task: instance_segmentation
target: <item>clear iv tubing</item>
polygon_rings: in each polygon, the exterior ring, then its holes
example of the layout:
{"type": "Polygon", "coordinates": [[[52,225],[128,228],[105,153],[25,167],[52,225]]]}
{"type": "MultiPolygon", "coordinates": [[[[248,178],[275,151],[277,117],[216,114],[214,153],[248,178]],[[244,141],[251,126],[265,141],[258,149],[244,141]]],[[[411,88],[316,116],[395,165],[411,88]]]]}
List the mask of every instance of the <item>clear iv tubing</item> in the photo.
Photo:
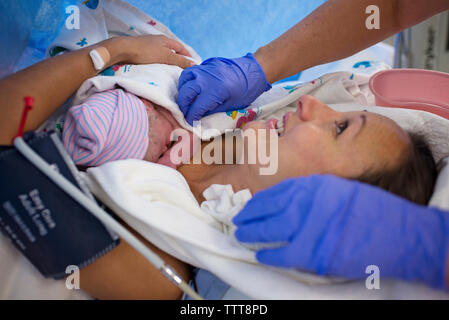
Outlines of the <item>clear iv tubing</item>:
{"type": "Polygon", "coordinates": [[[21,154],[26,158],[42,172],[74,199],[101,221],[108,227],[113,230],[124,240],[139,252],[154,266],[161,271],[164,276],[178,287],[185,293],[196,300],[203,300],[203,298],[190,287],[177,273],[171,266],[167,264],[156,254],[147,247],[124,227],[103,210],[94,202],[86,196],[63,176],[55,171],[52,167],[27,145],[21,137],[14,138],[14,145],[21,154]]]}

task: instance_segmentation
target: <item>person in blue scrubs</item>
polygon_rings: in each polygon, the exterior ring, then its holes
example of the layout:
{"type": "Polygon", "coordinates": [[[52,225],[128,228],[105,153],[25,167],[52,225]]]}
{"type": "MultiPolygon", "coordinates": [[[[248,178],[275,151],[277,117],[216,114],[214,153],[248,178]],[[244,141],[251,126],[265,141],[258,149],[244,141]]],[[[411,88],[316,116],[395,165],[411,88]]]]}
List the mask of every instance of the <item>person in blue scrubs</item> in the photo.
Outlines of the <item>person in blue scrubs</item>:
{"type": "MultiPolygon", "coordinates": [[[[298,268],[324,275],[338,276],[353,279],[366,278],[370,266],[377,266],[382,277],[424,282],[431,287],[449,289],[449,213],[430,207],[419,206],[374,187],[328,175],[318,175],[286,180],[273,187],[258,193],[233,220],[237,226],[236,237],[242,242],[283,242],[280,247],[257,251],[257,258],[261,263],[288,268],[298,268]]],[[[211,58],[199,65],[184,70],[180,77],[178,103],[189,124],[211,113],[233,110],[247,106],[261,94],[271,88],[271,84],[313,66],[344,58],[387,38],[436,14],[449,9],[449,0],[329,0],[274,41],[243,57],[233,59],[221,58],[211,58]],[[374,12],[366,9],[373,4],[378,7],[380,29],[367,28],[367,21],[374,12]]]]}

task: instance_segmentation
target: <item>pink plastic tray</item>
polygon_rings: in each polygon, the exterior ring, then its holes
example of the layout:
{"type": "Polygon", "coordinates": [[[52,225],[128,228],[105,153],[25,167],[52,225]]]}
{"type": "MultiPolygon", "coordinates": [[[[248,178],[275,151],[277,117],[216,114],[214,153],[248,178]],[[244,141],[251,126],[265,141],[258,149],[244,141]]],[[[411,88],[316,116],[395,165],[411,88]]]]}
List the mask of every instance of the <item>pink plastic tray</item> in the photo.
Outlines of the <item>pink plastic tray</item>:
{"type": "Polygon", "coordinates": [[[416,69],[394,69],[392,70],[380,71],[371,77],[369,84],[371,90],[375,96],[376,105],[380,106],[404,108],[422,110],[433,113],[449,120],[449,74],[435,71],[416,69]]]}

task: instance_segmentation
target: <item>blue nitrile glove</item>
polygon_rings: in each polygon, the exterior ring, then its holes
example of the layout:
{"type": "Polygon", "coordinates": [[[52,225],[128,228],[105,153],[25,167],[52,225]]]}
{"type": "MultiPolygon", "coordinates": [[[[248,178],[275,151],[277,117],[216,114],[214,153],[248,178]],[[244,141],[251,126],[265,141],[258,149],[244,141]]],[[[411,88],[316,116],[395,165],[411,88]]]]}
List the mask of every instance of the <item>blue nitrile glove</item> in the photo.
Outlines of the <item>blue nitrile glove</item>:
{"type": "Polygon", "coordinates": [[[179,79],[178,90],[179,88],[178,100],[178,104],[186,119],[189,124],[193,125],[193,121],[198,120],[204,116],[213,113],[240,109],[246,107],[265,91],[269,90],[271,86],[267,81],[263,69],[250,52],[246,56],[234,59],[218,58],[212,58],[205,61],[200,65],[191,67],[184,70],[179,79]]]}
{"type": "Polygon", "coordinates": [[[257,252],[257,259],[262,263],[275,266],[300,268],[322,275],[330,275],[354,279],[367,277],[366,266],[375,265],[379,267],[380,277],[395,278],[411,281],[422,281],[434,287],[443,288],[445,284],[445,277],[449,240],[449,214],[434,208],[419,206],[377,188],[361,183],[325,175],[321,176],[317,175],[303,178],[289,179],[273,187],[255,194],[245,207],[233,220],[237,227],[236,236],[240,242],[285,242],[283,246],[273,249],[265,249],[257,252]]]}

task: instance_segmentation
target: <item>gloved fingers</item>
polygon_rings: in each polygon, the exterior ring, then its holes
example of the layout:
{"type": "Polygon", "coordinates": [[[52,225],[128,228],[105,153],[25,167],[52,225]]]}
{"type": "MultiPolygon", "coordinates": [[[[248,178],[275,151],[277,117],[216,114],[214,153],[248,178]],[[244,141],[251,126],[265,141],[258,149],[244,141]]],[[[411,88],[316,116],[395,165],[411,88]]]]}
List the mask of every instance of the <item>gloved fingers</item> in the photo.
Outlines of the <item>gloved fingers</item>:
{"type": "Polygon", "coordinates": [[[232,220],[235,225],[238,226],[246,224],[275,215],[279,214],[285,209],[286,205],[284,200],[282,196],[278,197],[270,194],[269,198],[257,197],[253,197],[237,215],[232,220]]]}
{"type": "Polygon", "coordinates": [[[190,108],[192,104],[200,93],[201,93],[201,88],[193,80],[189,82],[188,82],[179,89],[178,96],[178,104],[180,109],[183,113],[185,117],[186,117],[190,108]]]}
{"type": "Polygon", "coordinates": [[[217,109],[215,108],[219,105],[217,101],[212,101],[210,100],[208,95],[203,94],[199,94],[196,98],[195,100],[187,111],[186,120],[189,124],[193,126],[193,122],[201,119],[207,111],[217,109]]]}
{"type": "Polygon", "coordinates": [[[192,67],[186,70],[183,70],[179,78],[178,83],[178,90],[179,90],[188,82],[195,79],[196,77],[193,71],[196,67],[192,67]]]}
{"type": "Polygon", "coordinates": [[[242,242],[273,242],[288,241],[297,231],[301,219],[299,212],[293,212],[293,214],[288,214],[285,210],[282,214],[270,217],[270,218],[253,222],[249,224],[245,224],[238,227],[235,233],[237,239],[242,242]]]}
{"type": "MultiPolygon", "coordinates": [[[[259,250],[256,254],[256,258],[260,263],[273,266],[279,267],[290,268],[288,267],[302,268],[303,266],[297,265],[297,260],[299,259],[295,259],[295,264],[292,263],[291,258],[291,249],[288,245],[277,248],[271,249],[265,249],[259,250]]],[[[296,258],[296,254],[295,257],[296,258]]]]}
{"type": "Polygon", "coordinates": [[[166,45],[169,49],[173,50],[180,55],[191,57],[191,55],[187,49],[179,42],[175,40],[167,38],[166,37],[165,42],[166,45]]]}
{"type": "MultiPolygon", "coordinates": [[[[254,196],[246,205],[242,211],[233,218],[233,223],[238,226],[247,223],[281,213],[282,210],[286,208],[287,202],[291,202],[294,198],[301,198],[309,196],[306,190],[298,180],[303,178],[290,178],[268,189],[258,192],[254,196]]],[[[301,202],[301,199],[300,199],[296,202],[301,202]]]]}

